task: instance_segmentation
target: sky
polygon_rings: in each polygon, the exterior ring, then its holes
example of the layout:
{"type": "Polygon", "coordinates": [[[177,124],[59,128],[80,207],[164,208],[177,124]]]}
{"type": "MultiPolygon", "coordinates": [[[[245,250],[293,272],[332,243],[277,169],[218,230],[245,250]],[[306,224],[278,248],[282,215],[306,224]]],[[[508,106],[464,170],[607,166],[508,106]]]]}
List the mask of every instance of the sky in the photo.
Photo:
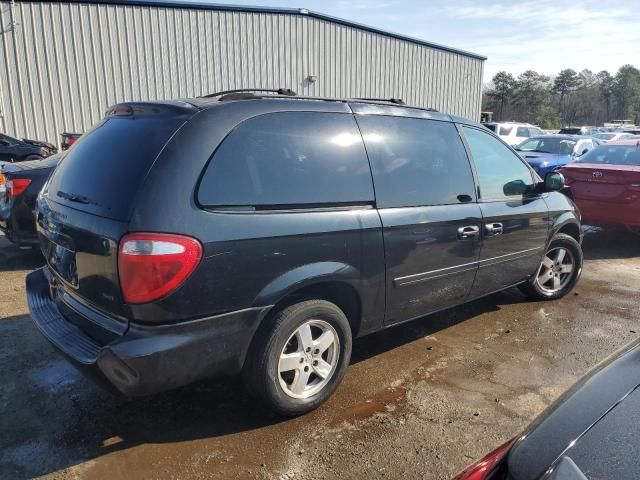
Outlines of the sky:
{"type": "Polygon", "coordinates": [[[382,0],[378,1],[356,0],[236,0],[227,2],[218,0],[210,3],[242,5],[274,6],[304,8],[424,40],[477,53],[488,57],[485,67],[485,81],[489,81],[497,71],[505,70],[516,75],[529,68],[550,76],[565,68],[572,68],[578,71],[587,68],[595,72],[608,69],[612,74],[622,65],[630,63],[640,67],[640,0],[539,0],[533,1],[511,0],[382,0]]]}

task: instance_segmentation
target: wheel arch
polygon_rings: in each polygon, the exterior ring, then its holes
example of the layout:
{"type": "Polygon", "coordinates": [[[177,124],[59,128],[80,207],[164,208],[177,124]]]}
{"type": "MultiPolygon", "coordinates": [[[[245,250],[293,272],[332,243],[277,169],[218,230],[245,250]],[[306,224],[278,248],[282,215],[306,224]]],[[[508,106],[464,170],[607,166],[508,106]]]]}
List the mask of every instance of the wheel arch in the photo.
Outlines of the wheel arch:
{"type": "MultiPolygon", "coordinates": [[[[296,268],[280,276],[267,285],[258,295],[253,304],[257,306],[266,305],[273,305],[267,317],[287,306],[305,299],[323,299],[333,303],[343,310],[352,328],[353,337],[357,336],[361,323],[362,305],[360,292],[358,286],[360,278],[360,273],[355,267],[339,262],[318,262],[296,268]]],[[[262,322],[268,321],[266,317],[262,322]]]]}
{"type": "Polygon", "coordinates": [[[578,243],[582,242],[581,226],[577,218],[570,212],[567,212],[559,217],[558,217],[551,230],[548,242],[549,243],[556,234],[561,233],[566,234],[575,239],[578,243]]]}

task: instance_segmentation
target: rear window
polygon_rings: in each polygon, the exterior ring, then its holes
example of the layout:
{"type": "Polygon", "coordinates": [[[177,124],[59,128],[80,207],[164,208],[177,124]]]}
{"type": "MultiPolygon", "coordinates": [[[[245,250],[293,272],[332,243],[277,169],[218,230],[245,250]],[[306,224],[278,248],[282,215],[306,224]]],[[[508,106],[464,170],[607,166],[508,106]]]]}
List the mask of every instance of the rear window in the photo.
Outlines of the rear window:
{"type": "Polygon", "coordinates": [[[130,117],[109,117],[81,138],[66,154],[52,175],[48,188],[50,199],[83,211],[118,220],[127,220],[134,198],[154,160],[172,135],[185,119],[161,115],[130,117]]]}
{"type": "Polygon", "coordinates": [[[198,193],[198,201],[204,206],[264,208],[372,203],[374,198],[371,174],[362,139],[353,116],[349,114],[306,112],[280,112],[258,116],[244,122],[229,135],[218,148],[204,174],[198,193]]]}
{"type": "Polygon", "coordinates": [[[601,146],[590,151],[578,159],[575,163],[607,164],[630,165],[640,165],[640,146],[631,145],[633,146],[601,146]]]}

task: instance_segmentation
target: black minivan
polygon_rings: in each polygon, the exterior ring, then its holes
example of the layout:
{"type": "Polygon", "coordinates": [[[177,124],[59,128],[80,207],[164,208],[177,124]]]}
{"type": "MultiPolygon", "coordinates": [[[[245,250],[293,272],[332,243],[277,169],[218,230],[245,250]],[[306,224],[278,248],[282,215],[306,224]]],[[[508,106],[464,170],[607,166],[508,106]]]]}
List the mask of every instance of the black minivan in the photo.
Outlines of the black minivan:
{"type": "Polygon", "coordinates": [[[480,124],[434,111],[397,105],[393,102],[318,98],[246,93],[168,102],[118,104],[68,151],[38,197],[37,230],[47,265],[27,276],[28,303],[33,320],[42,333],[73,362],[126,395],[143,395],[177,387],[208,376],[242,374],[248,390],[281,415],[298,415],[321,405],[340,384],[350,359],[352,339],[517,285],[534,299],[557,299],[573,289],[582,267],[580,216],[573,202],[557,191],[563,187],[563,176],[553,172],[543,182],[516,153],[480,124]]]}

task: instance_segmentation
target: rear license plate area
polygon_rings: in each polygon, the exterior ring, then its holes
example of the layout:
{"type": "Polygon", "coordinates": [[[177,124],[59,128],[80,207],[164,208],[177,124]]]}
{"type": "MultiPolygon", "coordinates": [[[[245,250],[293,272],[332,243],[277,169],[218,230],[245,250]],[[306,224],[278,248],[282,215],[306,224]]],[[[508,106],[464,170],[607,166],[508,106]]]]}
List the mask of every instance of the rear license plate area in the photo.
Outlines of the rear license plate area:
{"type": "Polygon", "coordinates": [[[74,287],[78,287],[78,280],[76,264],[75,252],[70,249],[65,247],[54,241],[49,236],[41,234],[40,242],[42,252],[50,269],[66,282],[74,287]]]}

